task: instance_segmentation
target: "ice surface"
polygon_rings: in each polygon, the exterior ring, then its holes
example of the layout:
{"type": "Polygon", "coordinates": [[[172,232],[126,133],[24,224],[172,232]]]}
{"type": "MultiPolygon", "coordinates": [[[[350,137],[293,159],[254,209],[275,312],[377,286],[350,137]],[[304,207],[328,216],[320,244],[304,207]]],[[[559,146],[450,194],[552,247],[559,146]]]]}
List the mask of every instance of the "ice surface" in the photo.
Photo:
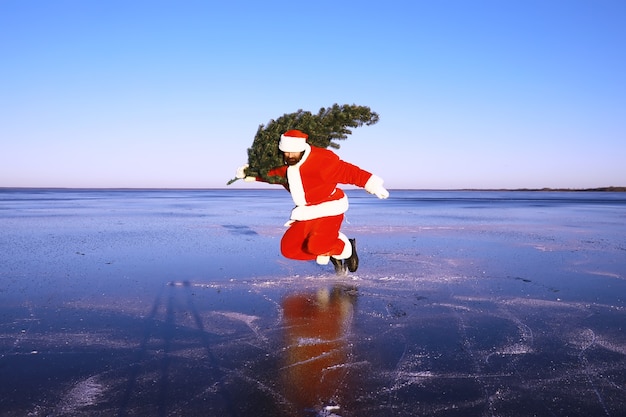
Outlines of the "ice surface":
{"type": "Polygon", "coordinates": [[[437,192],[393,191],[389,200],[380,201],[359,190],[348,191],[351,203],[343,232],[357,238],[361,263],[357,273],[338,278],[329,266],[286,260],[279,255],[279,243],[292,202],[283,190],[149,190],[0,190],[0,416],[91,416],[95,415],[214,416],[617,416],[626,415],[626,302],[626,195],[615,193],[485,192],[437,192]]]}

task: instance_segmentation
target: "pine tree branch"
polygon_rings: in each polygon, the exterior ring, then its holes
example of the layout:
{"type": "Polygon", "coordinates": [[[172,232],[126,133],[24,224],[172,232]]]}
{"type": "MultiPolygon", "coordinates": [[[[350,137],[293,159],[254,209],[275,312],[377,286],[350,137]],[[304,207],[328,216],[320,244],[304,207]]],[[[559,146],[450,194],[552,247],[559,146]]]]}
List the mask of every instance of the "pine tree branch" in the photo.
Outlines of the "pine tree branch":
{"type": "MultiPolygon", "coordinates": [[[[321,108],[315,116],[311,112],[300,109],[293,113],[283,115],[276,120],[272,119],[265,125],[260,125],[254,138],[252,146],[247,150],[248,156],[248,167],[245,171],[245,175],[259,177],[268,183],[285,183],[284,178],[268,176],[268,171],[283,164],[282,154],[278,148],[279,137],[285,132],[294,129],[301,130],[309,135],[308,143],[314,146],[325,148],[330,147],[336,149],[341,148],[337,141],[347,139],[348,135],[353,134],[351,129],[365,125],[375,125],[379,120],[378,114],[371,111],[369,107],[354,105],[343,105],[333,104],[330,108],[321,108]]],[[[237,179],[229,181],[228,185],[232,184],[237,179]]]]}

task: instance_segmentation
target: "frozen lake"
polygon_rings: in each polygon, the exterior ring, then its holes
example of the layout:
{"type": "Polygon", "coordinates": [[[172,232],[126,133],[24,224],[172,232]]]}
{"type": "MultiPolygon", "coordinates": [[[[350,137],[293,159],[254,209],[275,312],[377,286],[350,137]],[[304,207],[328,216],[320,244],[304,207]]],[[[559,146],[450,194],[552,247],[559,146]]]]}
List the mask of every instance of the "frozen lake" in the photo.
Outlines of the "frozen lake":
{"type": "Polygon", "coordinates": [[[626,193],[392,191],[389,200],[379,200],[360,190],[348,190],[351,205],[343,230],[348,237],[356,237],[361,261],[358,272],[338,278],[329,266],[283,259],[278,246],[293,202],[284,190],[0,190],[0,416],[460,416],[626,416],[626,193]]]}

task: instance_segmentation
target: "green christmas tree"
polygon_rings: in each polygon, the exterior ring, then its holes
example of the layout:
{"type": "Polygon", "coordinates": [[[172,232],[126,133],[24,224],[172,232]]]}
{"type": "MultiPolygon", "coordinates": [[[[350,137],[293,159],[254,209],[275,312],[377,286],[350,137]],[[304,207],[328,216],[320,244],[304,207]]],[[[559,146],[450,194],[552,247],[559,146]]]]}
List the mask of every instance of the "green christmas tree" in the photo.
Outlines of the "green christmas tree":
{"type": "MultiPolygon", "coordinates": [[[[355,105],[341,105],[335,104],[330,107],[321,109],[315,115],[308,111],[299,110],[295,113],[285,114],[277,119],[271,121],[266,125],[260,125],[253,141],[252,147],[248,149],[248,166],[245,171],[246,176],[259,177],[263,180],[270,183],[284,183],[282,178],[268,176],[269,170],[283,164],[282,154],[277,147],[280,135],[289,130],[296,129],[309,134],[308,143],[314,146],[325,148],[330,147],[338,150],[340,146],[336,141],[346,139],[352,132],[351,128],[359,127],[363,125],[372,125],[378,122],[379,116],[368,107],[355,105]]],[[[229,181],[228,185],[237,180],[236,178],[229,181]]]]}

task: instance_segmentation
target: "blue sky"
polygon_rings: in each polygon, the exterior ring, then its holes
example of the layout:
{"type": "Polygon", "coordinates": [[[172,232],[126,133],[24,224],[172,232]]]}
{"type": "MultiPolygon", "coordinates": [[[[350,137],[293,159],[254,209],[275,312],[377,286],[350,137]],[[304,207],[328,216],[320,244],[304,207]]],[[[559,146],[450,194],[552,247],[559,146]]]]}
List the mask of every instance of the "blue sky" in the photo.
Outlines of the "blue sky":
{"type": "MultiPolygon", "coordinates": [[[[594,0],[393,1],[380,2],[344,1],[176,1],[90,0],[58,1],[0,0],[0,187],[223,187],[245,160],[258,126],[298,108],[315,112],[334,103],[367,105],[381,116],[377,125],[355,129],[337,153],[343,158],[383,177],[388,188],[518,188],[555,187],[578,188],[626,185],[626,1],[594,0]]],[[[240,182],[230,187],[251,186],[240,182]]]]}

